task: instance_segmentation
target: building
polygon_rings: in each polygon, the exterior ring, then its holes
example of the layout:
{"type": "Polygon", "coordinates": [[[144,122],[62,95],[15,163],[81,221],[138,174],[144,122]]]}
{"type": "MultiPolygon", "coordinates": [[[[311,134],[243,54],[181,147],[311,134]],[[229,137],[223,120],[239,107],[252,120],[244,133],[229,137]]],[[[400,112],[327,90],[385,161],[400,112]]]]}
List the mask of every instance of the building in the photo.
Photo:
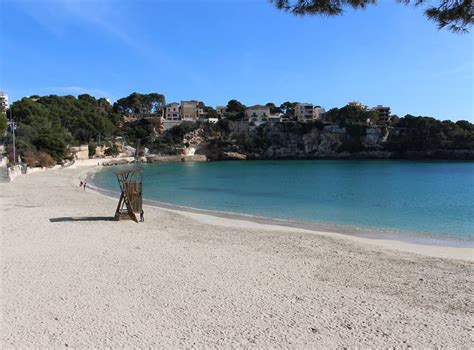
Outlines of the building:
{"type": "Polygon", "coordinates": [[[177,103],[171,103],[165,106],[165,114],[164,116],[165,120],[181,120],[180,107],[181,106],[177,103]]]}
{"type": "Polygon", "coordinates": [[[320,119],[324,118],[325,114],[325,109],[320,106],[315,106],[314,109],[314,113],[315,119],[320,119]]]}
{"type": "Polygon", "coordinates": [[[253,105],[255,106],[248,107],[245,111],[246,118],[251,122],[255,123],[255,125],[260,125],[267,122],[269,117],[270,117],[270,109],[268,106],[258,105],[253,105]]]}
{"type": "Polygon", "coordinates": [[[302,122],[320,119],[323,115],[324,115],[325,111],[321,106],[314,106],[313,104],[307,103],[297,103],[294,110],[295,119],[301,122],[302,122]]]}
{"type": "Polygon", "coordinates": [[[377,105],[377,106],[372,108],[373,111],[377,112],[379,121],[382,123],[389,123],[391,120],[391,111],[390,107],[386,107],[381,105],[377,105]]]}
{"type": "Polygon", "coordinates": [[[277,114],[273,114],[268,117],[268,121],[273,122],[282,122],[283,120],[283,118],[284,114],[282,113],[275,113],[277,114]]]}
{"type": "Polygon", "coordinates": [[[349,106],[356,107],[361,109],[365,111],[366,110],[368,110],[368,107],[357,101],[351,101],[346,104],[349,106]]]}
{"type": "Polygon", "coordinates": [[[0,92],[0,112],[6,113],[6,109],[7,110],[9,106],[8,101],[8,95],[3,92],[0,92]]]}
{"type": "Polygon", "coordinates": [[[218,115],[222,118],[225,112],[226,113],[227,111],[227,107],[225,106],[216,106],[216,111],[218,115]]]}
{"type": "Polygon", "coordinates": [[[191,121],[195,121],[200,118],[203,117],[204,113],[203,109],[199,107],[199,101],[193,100],[189,101],[181,101],[180,111],[182,119],[184,120],[191,121]]]}

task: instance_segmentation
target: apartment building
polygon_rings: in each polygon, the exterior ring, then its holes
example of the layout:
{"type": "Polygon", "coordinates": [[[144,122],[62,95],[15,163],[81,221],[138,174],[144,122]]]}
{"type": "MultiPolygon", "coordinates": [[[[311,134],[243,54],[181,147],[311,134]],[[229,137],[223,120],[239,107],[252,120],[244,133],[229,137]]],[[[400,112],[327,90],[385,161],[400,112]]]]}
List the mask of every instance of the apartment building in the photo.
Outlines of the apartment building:
{"type": "Polygon", "coordinates": [[[385,123],[389,123],[391,120],[391,111],[390,107],[386,107],[381,105],[378,105],[372,108],[372,110],[376,112],[377,112],[378,116],[380,122],[385,123]]]}
{"type": "Polygon", "coordinates": [[[364,105],[361,103],[357,101],[351,101],[346,104],[349,106],[351,106],[359,108],[363,110],[368,110],[368,106],[364,105]]]}
{"type": "Polygon", "coordinates": [[[3,92],[0,92],[0,112],[6,113],[6,109],[7,110],[9,106],[8,101],[8,95],[3,92]]]}
{"type": "Polygon", "coordinates": [[[325,109],[320,106],[315,106],[313,111],[315,118],[316,119],[320,119],[324,118],[325,113],[326,113],[325,109]]]}
{"type": "Polygon", "coordinates": [[[199,107],[199,101],[193,100],[189,101],[181,101],[180,111],[182,119],[184,120],[191,121],[195,121],[200,118],[204,117],[204,111],[203,109],[199,107]]]}
{"type": "Polygon", "coordinates": [[[324,115],[325,111],[321,106],[314,106],[313,104],[307,103],[299,103],[295,106],[294,113],[296,120],[300,121],[301,122],[320,119],[323,115],[324,115]]]}

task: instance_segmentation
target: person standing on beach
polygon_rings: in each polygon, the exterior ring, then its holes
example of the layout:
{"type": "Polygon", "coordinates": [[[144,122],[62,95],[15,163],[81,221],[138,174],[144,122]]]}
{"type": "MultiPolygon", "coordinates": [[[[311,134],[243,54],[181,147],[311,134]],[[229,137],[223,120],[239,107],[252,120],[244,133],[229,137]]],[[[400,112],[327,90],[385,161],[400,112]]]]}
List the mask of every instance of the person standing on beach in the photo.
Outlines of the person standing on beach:
{"type": "Polygon", "coordinates": [[[84,187],[83,186],[83,182],[81,179],[80,184],[80,188],[84,187]]]}
{"type": "Polygon", "coordinates": [[[144,222],[144,213],[143,208],[140,212],[140,222],[144,222]]]}
{"type": "Polygon", "coordinates": [[[86,188],[87,183],[85,181],[83,184],[83,189],[85,192],[86,188]]]}

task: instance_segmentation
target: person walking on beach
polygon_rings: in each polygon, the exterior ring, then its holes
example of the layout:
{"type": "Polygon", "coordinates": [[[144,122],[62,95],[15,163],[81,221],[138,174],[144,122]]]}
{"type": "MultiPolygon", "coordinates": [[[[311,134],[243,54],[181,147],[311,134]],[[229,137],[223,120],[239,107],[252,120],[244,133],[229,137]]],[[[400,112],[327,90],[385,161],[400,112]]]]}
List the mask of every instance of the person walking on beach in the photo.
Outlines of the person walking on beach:
{"type": "Polygon", "coordinates": [[[140,212],[140,222],[144,222],[144,213],[143,208],[140,212]]]}
{"type": "Polygon", "coordinates": [[[83,187],[84,192],[86,190],[86,186],[87,184],[84,180],[83,187]]]}
{"type": "Polygon", "coordinates": [[[84,187],[83,186],[83,182],[81,179],[80,184],[80,188],[84,187]]]}

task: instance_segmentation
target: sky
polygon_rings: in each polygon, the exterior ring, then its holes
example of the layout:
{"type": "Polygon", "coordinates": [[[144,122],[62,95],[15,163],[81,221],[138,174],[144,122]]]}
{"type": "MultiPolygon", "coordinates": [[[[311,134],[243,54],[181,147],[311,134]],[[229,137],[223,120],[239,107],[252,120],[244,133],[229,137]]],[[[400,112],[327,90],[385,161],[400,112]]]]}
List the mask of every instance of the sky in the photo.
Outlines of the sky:
{"type": "Polygon", "coordinates": [[[327,108],[342,107],[349,101],[357,100],[371,107],[380,104],[392,107],[392,112],[400,116],[407,114],[431,116],[442,119],[474,121],[473,70],[473,35],[440,30],[422,14],[422,8],[402,6],[394,0],[379,0],[379,4],[362,11],[347,9],[344,15],[336,17],[297,17],[278,10],[267,0],[41,0],[0,0],[0,90],[8,94],[11,101],[30,95],[75,95],[86,93],[114,101],[135,91],[142,93],[156,92],[164,94],[167,102],[192,99],[203,100],[208,106],[224,105],[231,99],[237,99],[247,105],[273,102],[278,105],[285,101],[310,102],[327,108]]]}

